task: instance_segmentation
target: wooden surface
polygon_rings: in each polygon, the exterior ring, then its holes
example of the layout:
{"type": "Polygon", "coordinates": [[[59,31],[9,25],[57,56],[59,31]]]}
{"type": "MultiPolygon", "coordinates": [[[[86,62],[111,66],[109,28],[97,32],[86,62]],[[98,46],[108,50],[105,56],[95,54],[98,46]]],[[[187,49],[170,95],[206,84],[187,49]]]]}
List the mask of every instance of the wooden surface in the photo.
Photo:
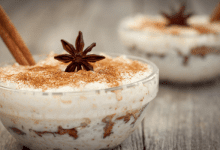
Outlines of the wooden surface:
{"type": "MultiPolygon", "coordinates": [[[[77,33],[80,29],[84,34],[85,46],[89,45],[93,42],[97,42],[97,46],[93,50],[97,52],[115,52],[127,54],[126,50],[118,39],[117,31],[118,23],[122,18],[136,13],[139,11],[155,14],[159,9],[170,6],[165,1],[153,0],[146,1],[140,0],[137,2],[128,0],[98,1],[78,1],[73,1],[10,1],[0,1],[0,3],[6,11],[21,34],[33,54],[49,53],[52,50],[58,53],[62,52],[62,46],[59,39],[64,39],[70,42],[74,42],[77,33]]],[[[204,84],[190,86],[180,85],[165,85],[161,84],[158,95],[148,106],[147,110],[146,117],[142,124],[133,134],[114,150],[162,150],[216,150],[220,149],[220,80],[219,78],[212,82],[204,84]]],[[[0,123],[0,150],[21,150],[22,148],[0,123]]],[[[194,0],[193,2],[187,1],[190,5],[190,9],[196,10],[199,13],[210,13],[215,4],[210,3],[208,7],[204,9],[206,5],[205,1],[194,0]]],[[[12,58],[3,42],[0,42],[0,62],[6,61],[12,58]]]]}

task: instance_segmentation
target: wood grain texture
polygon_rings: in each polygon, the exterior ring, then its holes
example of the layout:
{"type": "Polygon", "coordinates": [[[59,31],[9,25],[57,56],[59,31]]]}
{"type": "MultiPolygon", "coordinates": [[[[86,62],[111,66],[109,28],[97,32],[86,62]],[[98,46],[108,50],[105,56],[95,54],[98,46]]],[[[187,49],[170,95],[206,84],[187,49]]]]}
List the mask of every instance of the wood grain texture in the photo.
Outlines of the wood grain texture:
{"type": "MultiPolygon", "coordinates": [[[[125,17],[141,11],[148,13],[155,13],[162,4],[166,7],[167,4],[164,0],[161,5],[159,0],[140,1],[141,4],[131,0],[113,0],[109,1],[93,0],[88,1],[84,0],[76,0],[72,1],[55,1],[51,2],[47,1],[27,1],[15,2],[0,1],[0,3],[6,11],[13,22],[29,48],[33,54],[48,53],[52,50],[58,53],[62,52],[62,46],[59,39],[64,39],[70,42],[74,42],[76,36],[79,30],[83,31],[84,35],[85,47],[96,41],[97,45],[94,49],[94,52],[114,52],[127,54],[126,50],[120,42],[118,38],[117,29],[120,20],[125,17]]],[[[113,150],[216,150],[220,149],[220,79],[218,78],[213,82],[200,85],[185,86],[181,85],[160,85],[158,96],[148,106],[145,119],[140,127],[120,145],[113,150]]],[[[8,133],[0,122],[0,150],[21,150],[22,146],[8,133]]],[[[0,62],[6,61],[12,58],[4,43],[0,42],[1,49],[0,62]]],[[[191,9],[195,8],[201,11],[194,2],[189,1],[192,3],[191,9]]],[[[207,8],[204,12],[208,12],[207,8]]],[[[198,4],[202,5],[204,2],[198,4]]]]}
{"type": "Polygon", "coordinates": [[[146,149],[180,149],[193,150],[220,149],[220,136],[219,132],[220,122],[220,93],[219,78],[218,80],[209,85],[198,85],[194,87],[168,86],[160,85],[160,90],[156,99],[149,104],[148,113],[145,119],[145,136],[147,136],[145,143],[146,149]]]}

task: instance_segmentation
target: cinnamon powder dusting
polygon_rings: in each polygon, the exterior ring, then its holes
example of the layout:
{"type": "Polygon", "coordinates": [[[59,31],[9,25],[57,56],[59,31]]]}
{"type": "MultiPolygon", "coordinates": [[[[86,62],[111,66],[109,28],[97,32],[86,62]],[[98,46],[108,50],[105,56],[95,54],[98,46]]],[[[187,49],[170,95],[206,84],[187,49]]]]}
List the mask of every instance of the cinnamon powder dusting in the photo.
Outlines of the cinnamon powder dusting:
{"type": "MultiPolygon", "coordinates": [[[[14,65],[10,67],[0,68],[0,78],[3,82],[7,81],[11,81],[17,83],[21,83],[26,85],[32,88],[41,89],[44,91],[51,88],[58,88],[63,86],[80,87],[81,84],[86,84],[94,82],[100,83],[105,82],[110,87],[119,86],[125,75],[129,75],[130,78],[134,76],[137,72],[145,72],[149,70],[147,64],[139,63],[141,62],[125,59],[123,57],[113,58],[108,57],[105,59],[94,63],[90,63],[94,66],[94,71],[81,70],[77,72],[65,72],[60,68],[65,67],[63,63],[56,60],[52,60],[50,64],[47,63],[43,65],[42,64],[38,64],[34,66],[18,66],[14,65]],[[20,73],[13,73],[18,72],[20,73]]],[[[52,57],[54,56],[49,56],[52,57]]]]}
{"type": "Polygon", "coordinates": [[[173,25],[172,27],[166,26],[166,21],[156,21],[145,18],[141,19],[143,20],[139,20],[139,22],[134,25],[132,25],[131,24],[130,29],[141,31],[139,30],[145,30],[143,29],[151,27],[154,28],[159,31],[163,33],[169,33],[173,35],[179,35],[181,33],[181,29],[192,29],[196,31],[200,34],[217,34],[218,32],[211,27],[207,27],[208,23],[207,25],[202,25],[192,24],[189,26],[183,26],[173,25]]]}
{"type": "Polygon", "coordinates": [[[216,31],[211,28],[206,27],[202,25],[193,25],[192,28],[196,30],[201,34],[209,34],[210,33],[215,34],[218,32],[216,31]]]}

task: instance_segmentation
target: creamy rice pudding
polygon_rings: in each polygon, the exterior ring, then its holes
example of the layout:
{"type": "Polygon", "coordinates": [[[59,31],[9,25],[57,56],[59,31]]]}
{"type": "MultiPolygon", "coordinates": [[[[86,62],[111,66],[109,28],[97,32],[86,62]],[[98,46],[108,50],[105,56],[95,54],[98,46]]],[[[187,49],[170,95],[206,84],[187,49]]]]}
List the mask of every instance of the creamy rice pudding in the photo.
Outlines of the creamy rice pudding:
{"type": "Polygon", "coordinates": [[[66,150],[73,149],[98,149],[115,147],[127,138],[137,127],[143,119],[145,115],[148,103],[156,96],[158,89],[158,69],[154,64],[146,60],[134,57],[112,55],[112,56],[102,54],[107,58],[100,61],[93,63],[93,71],[80,70],[77,72],[64,72],[66,64],[54,59],[55,54],[51,53],[45,60],[41,60],[35,66],[21,66],[17,64],[7,65],[0,69],[0,117],[3,124],[14,137],[21,143],[29,148],[34,149],[66,150]]]}
{"type": "Polygon", "coordinates": [[[123,43],[127,48],[129,52],[135,55],[146,58],[152,61],[159,67],[160,71],[160,80],[166,80],[178,82],[190,83],[195,82],[199,82],[211,79],[219,75],[220,71],[219,67],[220,63],[220,22],[216,22],[210,23],[208,16],[193,16],[188,19],[188,26],[181,26],[177,25],[167,26],[168,22],[164,17],[160,16],[154,16],[142,15],[141,14],[134,16],[125,18],[120,24],[119,29],[119,34],[120,38],[123,43]]]}

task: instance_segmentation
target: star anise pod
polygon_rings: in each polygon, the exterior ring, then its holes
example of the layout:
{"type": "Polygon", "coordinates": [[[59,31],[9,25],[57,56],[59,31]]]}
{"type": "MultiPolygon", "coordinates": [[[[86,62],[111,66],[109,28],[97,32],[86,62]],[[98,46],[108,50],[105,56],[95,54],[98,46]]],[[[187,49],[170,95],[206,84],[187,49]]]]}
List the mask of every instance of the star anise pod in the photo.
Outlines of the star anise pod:
{"type": "Polygon", "coordinates": [[[63,54],[55,56],[54,58],[62,62],[67,63],[71,62],[67,67],[65,70],[65,72],[73,72],[78,71],[84,69],[88,71],[91,70],[93,71],[93,66],[88,62],[95,62],[103,59],[106,57],[94,54],[87,55],[87,53],[91,51],[94,46],[95,48],[96,44],[97,43],[93,43],[83,51],[84,45],[83,36],[81,31],[80,30],[78,36],[76,39],[75,43],[75,47],[71,44],[64,40],[63,39],[61,40],[64,50],[65,50],[70,54],[63,54]]]}
{"type": "Polygon", "coordinates": [[[194,14],[192,13],[185,14],[185,10],[186,6],[184,5],[182,5],[179,10],[180,11],[176,12],[172,9],[172,13],[173,14],[169,15],[163,12],[161,13],[163,17],[164,16],[168,21],[168,24],[165,26],[177,25],[184,26],[188,27],[190,25],[187,23],[187,19],[188,19],[194,14]]]}

